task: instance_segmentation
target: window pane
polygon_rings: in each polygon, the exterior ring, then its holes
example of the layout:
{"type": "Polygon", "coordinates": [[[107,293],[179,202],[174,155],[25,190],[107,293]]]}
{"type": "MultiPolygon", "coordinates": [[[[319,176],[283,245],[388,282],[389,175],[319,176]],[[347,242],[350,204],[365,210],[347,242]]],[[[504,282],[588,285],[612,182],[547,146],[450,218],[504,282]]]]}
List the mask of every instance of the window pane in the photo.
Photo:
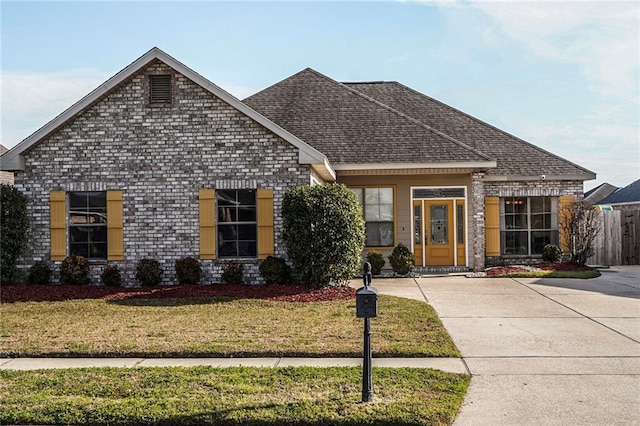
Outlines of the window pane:
{"type": "Polygon", "coordinates": [[[505,204],[505,213],[522,213],[526,214],[527,210],[526,199],[525,197],[519,197],[515,198],[506,198],[504,202],[505,204]]]}
{"type": "Polygon", "coordinates": [[[69,196],[69,203],[70,209],[74,209],[74,210],[78,209],[83,210],[86,206],[86,198],[82,193],[76,192],[72,192],[68,194],[69,196]]]}
{"type": "Polygon", "coordinates": [[[243,206],[238,209],[238,221],[243,222],[256,222],[256,208],[254,207],[243,206]]]}
{"type": "Polygon", "coordinates": [[[86,227],[78,227],[72,226],[74,227],[69,227],[69,239],[70,243],[87,243],[89,240],[89,235],[87,231],[89,229],[86,227]]]}
{"type": "Polygon", "coordinates": [[[558,231],[536,231],[531,233],[531,254],[542,254],[544,246],[548,244],[558,244],[558,231]]]}
{"type": "Polygon", "coordinates": [[[218,248],[219,254],[222,257],[238,257],[237,242],[233,241],[229,241],[227,242],[223,242],[218,244],[218,248]]]}
{"type": "Polygon", "coordinates": [[[69,247],[70,256],[82,256],[86,258],[89,258],[89,253],[88,249],[89,247],[87,243],[71,243],[69,247]]]}
{"type": "Polygon", "coordinates": [[[393,221],[393,205],[391,204],[381,204],[379,210],[379,216],[381,221],[393,221]]]}
{"type": "Polygon", "coordinates": [[[365,221],[379,221],[381,220],[380,213],[380,209],[378,205],[366,205],[365,210],[365,218],[364,216],[365,221]]]}
{"type": "Polygon", "coordinates": [[[394,246],[393,223],[379,223],[379,235],[380,237],[379,246],[394,246]]]}
{"type": "Polygon", "coordinates": [[[531,229],[551,229],[551,214],[536,214],[531,216],[531,229]]]}
{"type": "Polygon", "coordinates": [[[464,242],[464,217],[463,206],[458,204],[456,207],[457,230],[457,243],[459,244],[463,244],[464,242]]]}
{"type": "Polygon", "coordinates": [[[366,223],[366,235],[365,246],[371,246],[375,247],[380,245],[380,228],[378,223],[366,223]]]}
{"type": "Polygon", "coordinates": [[[241,240],[248,240],[255,241],[256,239],[256,225],[238,225],[238,239],[241,240]]]}
{"type": "Polygon", "coordinates": [[[255,206],[256,203],[255,190],[238,190],[237,193],[238,201],[240,205],[249,206],[255,206]]]}
{"type": "Polygon", "coordinates": [[[359,204],[362,205],[363,205],[363,189],[361,188],[350,188],[352,192],[354,192],[358,198],[359,204]]]}
{"type": "Polygon", "coordinates": [[[377,188],[366,188],[365,191],[365,206],[373,205],[377,205],[380,203],[379,194],[379,189],[377,188]]]}
{"type": "Polygon", "coordinates": [[[86,193],[88,202],[87,203],[91,211],[98,212],[106,212],[106,192],[90,192],[86,193]]]}
{"type": "Polygon", "coordinates": [[[101,243],[92,243],[89,247],[89,258],[98,259],[103,259],[107,257],[107,245],[106,241],[101,243]]]}
{"type": "Polygon", "coordinates": [[[448,243],[448,210],[446,206],[442,205],[432,205],[430,208],[430,240],[431,244],[444,244],[448,243]]]}
{"type": "Polygon", "coordinates": [[[503,250],[503,254],[512,255],[524,255],[528,254],[528,235],[527,231],[501,231],[501,243],[503,250]]]}
{"type": "Polygon", "coordinates": [[[236,208],[232,207],[224,206],[226,207],[219,207],[218,210],[218,221],[221,222],[237,222],[237,218],[236,216],[237,212],[236,208]]]}
{"type": "Polygon", "coordinates": [[[237,225],[218,225],[218,240],[220,244],[224,243],[228,241],[235,241],[237,238],[237,225]]]}
{"type": "Polygon", "coordinates": [[[391,188],[379,188],[379,196],[380,204],[386,204],[393,205],[393,189],[391,188]]]}
{"type": "Polygon", "coordinates": [[[235,190],[216,190],[216,196],[219,207],[220,206],[236,205],[236,197],[235,190]]]}
{"type": "Polygon", "coordinates": [[[92,227],[88,228],[89,238],[90,242],[102,242],[106,243],[107,241],[107,228],[103,226],[98,226],[100,227],[92,227]]]}
{"type": "Polygon", "coordinates": [[[255,257],[257,254],[256,242],[254,241],[245,241],[243,242],[239,242],[239,251],[238,256],[243,257],[255,257]]]}

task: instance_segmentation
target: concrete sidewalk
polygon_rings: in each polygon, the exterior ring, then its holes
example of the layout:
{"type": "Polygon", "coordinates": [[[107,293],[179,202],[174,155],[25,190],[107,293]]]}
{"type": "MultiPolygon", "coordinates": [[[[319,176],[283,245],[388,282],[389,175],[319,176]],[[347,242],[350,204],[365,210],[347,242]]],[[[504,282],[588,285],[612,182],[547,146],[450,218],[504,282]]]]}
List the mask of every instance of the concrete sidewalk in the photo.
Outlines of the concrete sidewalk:
{"type": "MultiPolygon", "coordinates": [[[[73,368],[106,367],[122,367],[126,368],[145,367],[188,367],[201,366],[224,367],[242,366],[257,367],[293,367],[306,366],[325,367],[336,366],[357,367],[362,366],[362,358],[282,358],[275,357],[271,358],[0,358],[0,369],[23,370],[73,368]]],[[[457,358],[373,358],[372,367],[402,367],[429,368],[456,373],[467,374],[468,372],[462,360],[457,358]]]]}

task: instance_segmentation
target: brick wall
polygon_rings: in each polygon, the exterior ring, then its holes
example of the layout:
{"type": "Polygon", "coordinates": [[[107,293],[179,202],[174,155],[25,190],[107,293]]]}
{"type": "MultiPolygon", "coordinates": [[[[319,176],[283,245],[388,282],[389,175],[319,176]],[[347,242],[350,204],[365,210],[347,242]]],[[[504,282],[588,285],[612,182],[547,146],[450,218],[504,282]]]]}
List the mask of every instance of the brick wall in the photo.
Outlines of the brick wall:
{"type": "MultiPolygon", "coordinates": [[[[30,222],[29,244],[20,266],[25,270],[37,260],[49,260],[49,191],[92,191],[123,190],[125,261],[118,262],[127,283],[134,284],[135,265],[138,260],[147,257],[158,260],[163,266],[165,284],[174,283],[174,260],[187,256],[197,257],[199,252],[198,193],[199,188],[274,189],[276,255],[283,256],[281,208],[284,190],[310,182],[311,172],[308,167],[299,165],[297,149],[159,61],[154,61],[73,120],[62,127],[26,154],[26,171],[16,175],[16,186],[28,197],[30,222]],[[172,105],[148,106],[147,74],[173,74],[173,100],[172,105]]],[[[221,267],[217,261],[203,261],[204,283],[219,281],[221,267]]],[[[259,282],[256,260],[245,264],[245,274],[250,282],[259,282]]],[[[97,284],[105,262],[93,262],[92,281],[97,284]]]]}

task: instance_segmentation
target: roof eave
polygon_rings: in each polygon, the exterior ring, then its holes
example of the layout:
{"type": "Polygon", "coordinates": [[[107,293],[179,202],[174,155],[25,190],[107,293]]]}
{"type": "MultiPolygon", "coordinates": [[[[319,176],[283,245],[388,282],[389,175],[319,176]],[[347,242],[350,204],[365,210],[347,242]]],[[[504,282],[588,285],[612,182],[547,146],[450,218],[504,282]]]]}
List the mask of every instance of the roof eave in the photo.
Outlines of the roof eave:
{"type": "Polygon", "coordinates": [[[488,175],[483,179],[486,181],[542,181],[546,180],[553,181],[587,181],[596,179],[596,173],[585,173],[583,174],[572,174],[550,175],[543,174],[530,176],[526,175],[488,175]]]}
{"type": "Polygon", "coordinates": [[[334,167],[336,171],[357,170],[382,170],[405,169],[440,169],[444,168],[451,169],[471,169],[479,171],[484,171],[498,167],[496,161],[477,161],[475,162],[453,162],[431,163],[346,163],[336,164],[334,167]]]}

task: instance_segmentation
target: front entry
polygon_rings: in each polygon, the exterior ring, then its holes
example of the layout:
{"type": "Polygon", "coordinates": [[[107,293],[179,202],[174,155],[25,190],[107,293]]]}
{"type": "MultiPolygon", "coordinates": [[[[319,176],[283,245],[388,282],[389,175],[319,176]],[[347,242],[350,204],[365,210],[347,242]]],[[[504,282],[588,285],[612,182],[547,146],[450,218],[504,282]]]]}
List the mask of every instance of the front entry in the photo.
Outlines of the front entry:
{"type": "Polygon", "coordinates": [[[464,200],[447,200],[437,199],[417,200],[413,199],[413,252],[415,256],[416,266],[456,266],[465,264],[464,225],[464,200]]]}

